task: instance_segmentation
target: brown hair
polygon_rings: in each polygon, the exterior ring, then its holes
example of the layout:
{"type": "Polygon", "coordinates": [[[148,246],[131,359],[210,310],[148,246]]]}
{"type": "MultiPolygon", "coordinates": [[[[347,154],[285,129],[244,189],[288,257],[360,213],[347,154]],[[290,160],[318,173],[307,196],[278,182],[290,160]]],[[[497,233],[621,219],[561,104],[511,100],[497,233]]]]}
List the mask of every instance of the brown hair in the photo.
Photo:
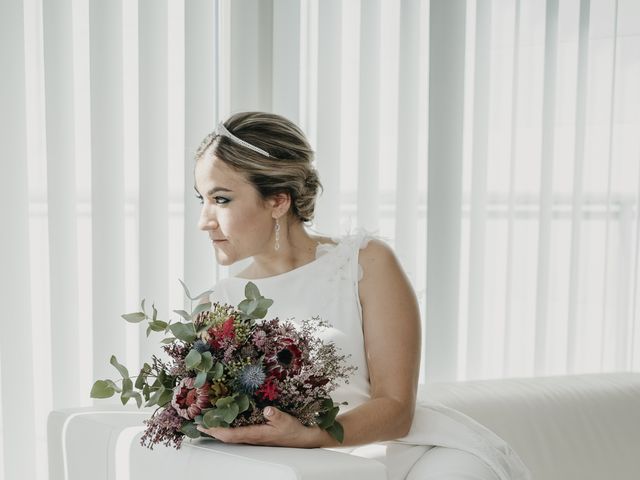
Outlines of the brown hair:
{"type": "Polygon", "coordinates": [[[215,156],[232,168],[244,174],[264,199],[279,193],[286,192],[291,196],[291,210],[294,216],[306,223],[313,219],[317,195],[322,187],[317,172],[312,164],[314,153],[303,132],[291,121],[279,115],[262,112],[243,112],[234,114],[223,123],[226,129],[234,136],[268,153],[266,156],[215,132],[205,138],[196,152],[196,161],[206,154],[215,156]]]}

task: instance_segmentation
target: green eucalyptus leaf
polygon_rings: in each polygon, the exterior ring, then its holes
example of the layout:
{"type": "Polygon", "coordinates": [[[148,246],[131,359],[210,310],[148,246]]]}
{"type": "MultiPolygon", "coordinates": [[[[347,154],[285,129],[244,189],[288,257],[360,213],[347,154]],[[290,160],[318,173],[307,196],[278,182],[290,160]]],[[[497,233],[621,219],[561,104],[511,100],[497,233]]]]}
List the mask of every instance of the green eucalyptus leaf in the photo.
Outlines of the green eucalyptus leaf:
{"type": "Polygon", "coordinates": [[[202,371],[207,372],[213,367],[213,358],[211,352],[207,351],[206,351],[201,354],[202,359],[200,364],[199,367],[202,371]]]}
{"type": "Polygon", "coordinates": [[[239,412],[240,413],[244,412],[245,411],[249,408],[250,402],[249,398],[246,394],[242,394],[237,397],[236,402],[238,406],[239,412]]]}
{"type": "Polygon", "coordinates": [[[217,412],[226,423],[231,424],[235,419],[239,413],[239,408],[238,404],[234,402],[229,405],[229,406],[217,409],[217,412]]]}
{"type": "Polygon", "coordinates": [[[259,301],[259,304],[260,308],[268,309],[269,308],[273,305],[273,300],[271,299],[266,298],[262,297],[259,301]]]}
{"type": "Polygon", "coordinates": [[[139,408],[142,400],[139,393],[134,391],[132,383],[130,379],[124,379],[123,382],[123,390],[121,396],[121,401],[123,405],[128,403],[129,399],[134,398],[138,404],[139,408]]]}
{"type": "Polygon", "coordinates": [[[247,314],[250,303],[251,305],[251,300],[249,299],[245,299],[239,303],[237,308],[242,312],[246,314],[247,314]]]}
{"type": "Polygon", "coordinates": [[[176,323],[169,326],[169,328],[174,336],[179,339],[185,342],[193,342],[196,338],[195,326],[191,323],[176,323]]]}
{"type": "Polygon", "coordinates": [[[165,389],[164,386],[161,385],[150,397],[145,406],[149,407],[158,404],[159,397],[164,393],[165,389]]]}
{"type": "Polygon", "coordinates": [[[114,366],[118,371],[123,378],[129,378],[129,373],[126,367],[125,367],[118,362],[116,356],[112,355],[110,360],[110,364],[114,366]]]}
{"type": "Polygon", "coordinates": [[[344,439],[344,431],[342,425],[337,421],[334,422],[334,423],[325,429],[330,435],[340,443],[343,443],[344,439]]]}
{"type": "Polygon", "coordinates": [[[206,296],[207,298],[208,299],[210,295],[214,292],[214,289],[209,289],[194,297],[196,299],[201,299],[206,296]]]}
{"type": "Polygon", "coordinates": [[[191,320],[191,315],[184,310],[173,310],[175,314],[176,313],[179,314],[186,322],[190,322],[191,320]]]}
{"type": "Polygon", "coordinates": [[[213,379],[217,380],[221,378],[223,376],[224,370],[222,363],[218,362],[217,362],[211,370],[212,376],[213,379]]]}
{"type": "Polygon", "coordinates": [[[152,303],[152,308],[153,312],[152,317],[152,322],[155,322],[157,319],[157,310],[154,303],[153,305],[152,303]]]}
{"type": "Polygon", "coordinates": [[[200,364],[202,360],[202,355],[199,351],[195,349],[191,349],[185,358],[185,365],[188,370],[192,370],[196,368],[200,364]]]}
{"type": "Polygon", "coordinates": [[[145,383],[142,387],[142,391],[145,401],[148,401],[150,397],[151,393],[151,389],[147,383],[145,383]]]}
{"type": "Polygon", "coordinates": [[[257,308],[253,310],[252,315],[253,318],[263,318],[265,317],[267,313],[267,309],[261,308],[262,307],[257,307],[257,308]]]}
{"type": "Polygon", "coordinates": [[[188,437],[191,438],[198,438],[201,436],[200,432],[197,428],[196,424],[192,422],[187,422],[182,425],[180,431],[183,433],[188,437]]]}
{"type": "Polygon", "coordinates": [[[90,394],[90,398],[99,398],[99,399],[112,397],[116,391],[110,382],[106,380],[98,380],[93,384],[90,394]]]}
{"type": "Polygon", "coordinates": [[[173,397],[173,391],[170,389],[166,389],[165,387],[165,389],[160,396],[157,403],[161,407],[165,405],[171,401],[173,397]]]}
{"type": "Polygon", "coordinates": [[[245,287],[245,297],[252,300],[257,299],[261,297],[261,295],[257,286],[252,282],[248,282],[246,286],[245,287]]]}
{"type": "Polygon", "coordinates": [[[192,313],[191,316],[193,318],[200,313],[204,311],[210,310],[211,306],[211,302],[208,302],[204,303],[198,304],[192,313]]]}
{"type": "Polygon", "coordinates": [[[141,302],[141,311],[144,312],[145,310],[145,299],[142,299],[141,302]]]}
{"type": "Polygon", "coordinates": [[[122,384],[122,389],[123,393],[130,392],[133,390],[133,383],[131,379],[129,378],[124,378],[122,384]]]}
{"type": "Polygon", "coordinates": [[[155,320],[149,323],[149,327],[152,331],[159,332],[165,331],[166,327],[167,327],[167,323],[161,320],[155,320]]]}
{"type": "Polygon", "coordinates": [[[174,337],[169,337],[160,341],[161,344],[170,344],[175,342],[176,338],[174,337]]]}
{"type": "Polygon", "coordinates": [[[203,386],[205,384],[207,377],[207,371],[202,371],[198,372],[194,385],[195,388],[199,388],[203,386]]]}
{"type": "Polygon", "coordinates": [[[226,396],[228,397],[223,397],[217,400],[215,404],[218,409],[227,407],[234,403],[235,399],[233,396],[226,396]]]}
{"type": "Polygon", "coordinates": [[[145,362],[145,365],[140,371],[136,379],[135,384],[135,388],[138,389],[142,389],[146,382],[148,375],[147,365],[145,362]]]}
{"type": "Polygon", "coordinates": [[[134,313],[130,313],[121,315],[122,318],[128,322],[133,323],[139,323],[143,321],[147,318],[146,314],[142,312],[136,312],[134,313]]]}
{"type": "Polygon", "coordinates": [[[202,420],[202,424],[207,428],[220,427],[222,426],[227,428],[228,424],[221,417],[217,411],[217,409],[209,409],[204,415],[202,420]]]}
{"type": "Polygon", "coordinates": [[[181,279],[179,279],[179,281],[182,286],[186,296],[191,300],[194,300],[194,298],[192,298],[188,288],[187,287],[181,279]]]}

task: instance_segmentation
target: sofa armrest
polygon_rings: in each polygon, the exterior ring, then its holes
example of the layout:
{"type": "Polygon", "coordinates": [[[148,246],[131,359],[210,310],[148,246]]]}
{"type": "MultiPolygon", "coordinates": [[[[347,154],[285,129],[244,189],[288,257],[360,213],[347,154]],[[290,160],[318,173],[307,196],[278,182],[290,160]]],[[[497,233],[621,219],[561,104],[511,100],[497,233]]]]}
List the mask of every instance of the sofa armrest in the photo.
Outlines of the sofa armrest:
{"type": "Polygon", "coordinates": [[[196,472],[210,472],[221,478],[249,478],[254,474],[265,480],[348,478],[352,480],[386,480],[386,470],[383,464],[377,461],[327,449],[303,449],[224,444],[216,441],[203,439],[184,442],[180,450],[158,446],[152,451],[139,445],[139,440],[144,428],[142,422],[150,414],[136,410],[125,410],[121,407],[112,406],[104,408],[92,407],[88,408],[57,410],[50,413],[48,423],[50,480],[83,480],[87,478],[98,480],[110,480],[126,478],[152,478],[159,480],[181,478],[196,472]]]}

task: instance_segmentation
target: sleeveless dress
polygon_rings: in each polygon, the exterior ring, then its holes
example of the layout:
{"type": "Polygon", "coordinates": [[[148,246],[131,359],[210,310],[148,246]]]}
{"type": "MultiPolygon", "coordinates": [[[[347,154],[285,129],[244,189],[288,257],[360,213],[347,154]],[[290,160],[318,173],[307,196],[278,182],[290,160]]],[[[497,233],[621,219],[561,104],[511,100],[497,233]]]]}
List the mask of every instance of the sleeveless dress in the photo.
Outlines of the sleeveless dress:
{"type": "MultiPolygon", "coordinates": [[[[261,279],[227,278],[216,283],[210,301],[237,305],[244,297],[244,286],[250,281],[257,285],[262,295],[275,301],[267,314],[269,318],[277,317],[294,323],[317,315],[331,324],[331,328],[324,330],[320,336],[333,342],[349,357],[347,362],[358,368],[346,384],[342,385],[332,393],[333,401],[349,403],[341,408],[342,413],[371,399],[362,324],[362,313],[358,290],[358,282],[365,274],[358,262],[358,255],[372,237],[363,233],[334,239],[335,244],[319,244],[314,261],[285,273],[261,279]]],[[[525,480],[530,478],[529,472],[515,452],[498,436],[469,417],[455,410],[433,402],[418,401],[409,435],[391,442],[384,442],[373,446],[384,446],[384,454],[378,459],[387,465],[389,480],[403,479],[416,461],[432,446],[452,448],[468,452],[478,457],[492,469],[500,480],[525,480]]],[[[343,449],[358,454],[357,448],[343,449]]]]}

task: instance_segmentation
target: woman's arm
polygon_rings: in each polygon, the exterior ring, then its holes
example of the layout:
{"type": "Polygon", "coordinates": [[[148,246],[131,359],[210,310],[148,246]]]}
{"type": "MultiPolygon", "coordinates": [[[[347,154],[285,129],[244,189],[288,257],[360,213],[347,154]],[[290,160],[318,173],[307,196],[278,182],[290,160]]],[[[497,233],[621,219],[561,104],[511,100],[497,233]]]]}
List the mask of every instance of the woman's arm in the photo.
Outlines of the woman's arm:
{"type": "Polygon", "coordinates": [[[421,337],[418,305],[412,287],[391,249],[382,242],[373,239],[360,253],[359,262],[365,274],[359,284],[359,294],[362,307],[366,354],[371,386],[371,400],[338,417],[345,430],[344,442],[340,444],[325,431],[317,427],[305,427],[293,417],[276,409],[270,409],[271,415],[265,412],[268,424],[247,427],[200,429],[225,442],[302,447],[331,447],[357,445],[398,438],[407,434],[413,418],[418,377],[421,337]]]}
{"type": "MultiPolygon", "coordinates": [[[[365,344],[371,387],[371,400],[338,417],[345,430],[344,445],[355,445],[400,438],[408,433],[413,417],[418,377],[421,339],[419,310],[414,292],[407,277],[391,249],[384,242],[373,240],[360,253],[359,261],[364,274],[359,286],[359,294],[362,307],[365,344]]],[[[328,437],[323,444],[337,445],[334,440],[328,437]]]]}

